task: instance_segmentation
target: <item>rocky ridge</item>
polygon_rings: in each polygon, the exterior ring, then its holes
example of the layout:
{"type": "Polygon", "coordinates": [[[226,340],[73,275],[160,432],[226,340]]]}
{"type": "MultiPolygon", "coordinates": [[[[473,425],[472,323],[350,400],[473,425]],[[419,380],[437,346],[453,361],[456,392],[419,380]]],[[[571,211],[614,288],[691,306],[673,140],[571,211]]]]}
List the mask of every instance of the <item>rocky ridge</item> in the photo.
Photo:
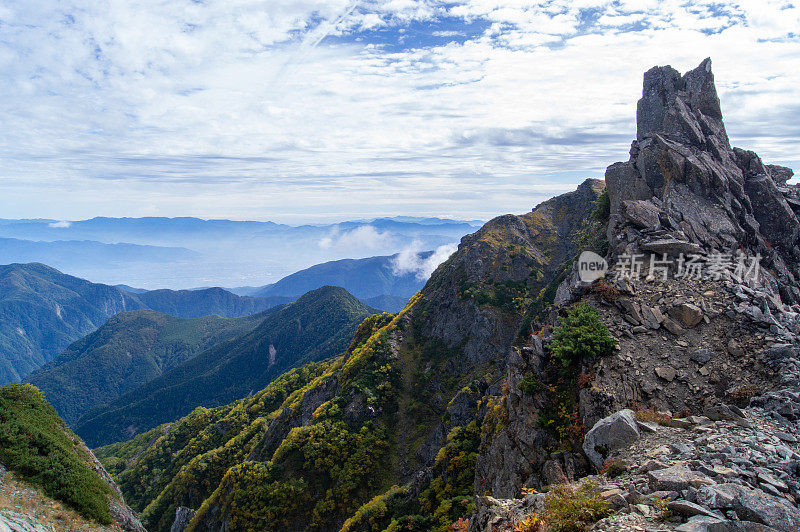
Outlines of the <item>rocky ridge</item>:
{"type": "Polygon", "coordinates": [[[648,70],[637,112],[638,131],[629,162],[613,164],[607,171],[609,261],[614,268],[636,256],[641,259],[641,276],[619,276],[590,285],[580,282],[575,269],[559,287],[555,305],[540,323],[542,331],[526,346],[511,349],[507,380],[508,427],[527,426],[528,431],[506,431],[507,440],[485,446],[476,471],[476,494],[488,483],[493,497],[481,497],[469,530],[520,530],[526,518],[541,514],[546,495],[534,492],[519,500],[520,490],[546,489],[551,484],[596,482],[616,513],[593,527],[605,531],[640,530],[797,530],[800,526],[797,459],[799,375],[798,330],[798,186],[785,183],[793,174],[790,169],[762,163],[756,154],[729,146],[709,59],[683,76],[669,66],[648,70]],[[577,301],[590,302],[617,341],[615,355],[582,364],[577,393],[573,399],[573,438],[590,426],[581,449],[546,452],[547,436],[534,427],[553,394],[524,387],[531,380],[554,388],[548,353],[549,329],[559,323],[560,312],[577,301]],[[715,261],[740,257],[760,259],[758,278],[734,276],[733,267],[714,268],[715,261]],[[691,257],[705,269],[701,274],[679,276],[680,260],[691,257]],[[617,462],[625,472],[615,479],[593,473],[617,462]],[[641,421],[656,417],[666,426],[641,421]],[[653,267],[659,260],[669,265],[661,269],[653,267]]]}

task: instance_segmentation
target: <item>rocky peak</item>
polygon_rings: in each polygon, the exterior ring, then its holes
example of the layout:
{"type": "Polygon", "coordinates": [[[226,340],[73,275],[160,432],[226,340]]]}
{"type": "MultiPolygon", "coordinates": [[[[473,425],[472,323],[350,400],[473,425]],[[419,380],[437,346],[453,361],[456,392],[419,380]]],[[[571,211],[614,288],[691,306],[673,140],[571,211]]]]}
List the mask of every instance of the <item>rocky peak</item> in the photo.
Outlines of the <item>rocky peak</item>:
{"type": "Polygon", "coordinates": [[[611,222],[608,228],[612,259],[622,254],[649,253],[667,254],[720,252],[735,254],[741,252],[762,258],[762,270],[770,270],[761,283],[788,303],[800,303],[800,248],[797,243],[800,236],[800,188],[785,183],[793,174],[791,169],[766,164],[753,152],[731,147],[724,125],[710,60],[706,59],[698,67],[681,76],[673,67],[654,67],[645,74],[642,97],[637,108],[637,138],[632,144],[629,161],[612,165],[605,172],[611,207],[611,222]]]}
{"type": "Polygon", "coordinates": [[[650,135],[659,134],[670,139],[688,143],[703,144],[707,136],[713,136],[721,145],[729,147],[728,139],[724,127],[719,99],[716,92],[710,58],[706,58],[698,67],[682,76],[673,67],[654,67],[644,74],[643,95],[637,105],[637,140],[641,141],[650,135]]]}

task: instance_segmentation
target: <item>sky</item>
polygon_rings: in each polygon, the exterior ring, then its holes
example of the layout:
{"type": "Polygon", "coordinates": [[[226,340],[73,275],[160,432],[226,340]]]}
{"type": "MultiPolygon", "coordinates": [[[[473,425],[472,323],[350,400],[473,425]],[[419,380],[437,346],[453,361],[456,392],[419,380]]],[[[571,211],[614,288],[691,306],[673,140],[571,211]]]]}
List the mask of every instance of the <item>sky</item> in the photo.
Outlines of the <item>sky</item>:
{"type": "Polygon", "coordinates": [[[99,216],[192,216],[301,223],[396,215],[444,216],[462,219],[486,219],[505,212],[524,212],[547,197],[570,190],[587,177],[601,177],[609,164],[625,159],[635,132],[635,109],[645,69],[667,63],[684,72],[711,56],[728,131],[735,145],[756,150],[765,161],[800,168],[800,2],[757,0],[734,2],[639,1],[411,0],[1,0],[0,5],[0,218],[46,218],[70,220],[99,216]]]}

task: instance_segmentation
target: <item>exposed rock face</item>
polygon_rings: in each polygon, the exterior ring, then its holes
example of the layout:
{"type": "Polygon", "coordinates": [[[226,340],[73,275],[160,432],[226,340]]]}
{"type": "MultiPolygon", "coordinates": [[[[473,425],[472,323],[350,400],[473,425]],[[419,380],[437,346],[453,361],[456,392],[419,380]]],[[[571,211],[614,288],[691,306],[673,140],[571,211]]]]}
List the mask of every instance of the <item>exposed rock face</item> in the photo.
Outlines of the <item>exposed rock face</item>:
{"type": "Polygon", "coordinates": [[[477,232],[463,238],[456,254],[435,273],[424,292],[425,308],[436,320],[427,320],[422,331],[425,336],[440,340],[449,347],[463,345],[463,353],[470,364],[506,358],[508,346],[517,332],[521,316],[503,316],[498,312],[487,312],[475,298],[464,297],[469,288],[489,290],[507,283],[516,283],[538,290],[553,279],[562,263],[579,251],[575,233],[584,228],[604,186],[602,181],[589,179],[580,185],[576,191],[558,196],[539,205],[532,212],[522,215],[504,215],[491,220],[477,232]]]}
{"type": "Polygon", "coordinates": [[[597,422],[594,426],[586,435],[582,448],[595,467],[601,468],[609,451],[628,446],[639,438],[639,431],[633,410],[626,409],[611,415],[597,422]]]}
{"type": "Polygon", "coordinates": [[[195,513],[194,510],[188,508],[183,506],[181,506],[176,509],[176,513],[175,520],[172,525],[170,532],[182,532],[186,529],[195,513]]]}
{"type": "Polygon", "coordinates": [[[800,223],[795,212],[800,206],[797,201],[797,187],[784,184],[793,175],[791,169],[764,164],[755,153],[731,147],[725,128],[711,70],[711,61],[707,59],[695,69],[682,76],[671,67],[655,67],[645,74],[643,94],[637,109],[637,140],[632,143],[630,161],[610,166],[605,175],[611,203],[611,221],[608,232],[614,255],[647,251],[670,254],[718,251],[732,253],[742,249],[762,256],[762,266],[771,269],[778,283],[769,274],[766,282],[788,303],[800,303],[800,289],[797,284],[800,274],[798,270],[800,223]]]}

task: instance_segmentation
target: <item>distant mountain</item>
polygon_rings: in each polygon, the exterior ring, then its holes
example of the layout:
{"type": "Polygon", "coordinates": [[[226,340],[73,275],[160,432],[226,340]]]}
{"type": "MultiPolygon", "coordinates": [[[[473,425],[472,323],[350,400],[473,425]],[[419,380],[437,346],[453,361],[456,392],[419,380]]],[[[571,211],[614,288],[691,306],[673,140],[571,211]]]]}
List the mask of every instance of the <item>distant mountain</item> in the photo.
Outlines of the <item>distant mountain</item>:
{"type": "Polygon", "coordinates": [[[395,314],[401,311],[408,302],[409,298],[401,296],[382,295],[369,298],[361,298],[360,300],[367,305],[377,309],[379,309],[389,313],[395,314]]]}
{"type": "Polygon", "coordinates": [[[252,329],[266,317],[264,313],[234,319],[211,316],[189,319],[178,318],[150,310],[139,310],[117,314],[96,331],[73,343],[55,359],[26,377],[26,381],[38,387],[67,423],[74,423],[81,415],[98,406],[105,404],[159,376],[189,359],[208,347],[252,329]]]}
{"type": "Polygon", "coordinates": [[[68,275],[42,263],[0,265],[0,384],[16,381],[53,359],[70,344],[102,326],[110,316],[123,312],[148,308],[182,318],[190,318],[214,314],[224,317],[237,317],[257,313],[279,304],[289,298],[258,298],[240,297],[218,288],[195,291],[175,291],[163,290],[134,294],[112,286],[94,283],[68,275]]]}
{"type": "MultiPolygon", "coordinates": [[[[310,267],[287,276],[275,283],[252,292],[254,297],[296,296],[325,285],[340,286],[359,298],[374,298],[382,296],[393,296],[408,299],[421,289],[427,278],[420,278],[417,271],[398,272],[397,264],[398,255],[355,259],[346,259],[328,262],[310,267]]],[[[424,252],[417,255],[423,260],[431,256],[432,252],[424,252]]]]}
{"type": "Polygon", "coordinates": [[[149,263],[158,264],[188,262],[199,260],[201,255],[197,252],[181,247],[120,243],[106,243],[88,240],[33,241],[14,238],[0,238],[0,264],[39,262],[47,264],[63,271],[78,271],[95,268],[99,265],[109,268],[127,267],[149,263]]]}
{"type": "MultiPolygon", "coordinates": [[[[149,290],[138,288],[133,287],[123,284],[118,284],[114,286],[126,292],[137,294],[140,293],[146,292],[149,290]]],[[[239,295],[246,295],[244,294],[236,294],[239,295]]]]}
{"type": "Polygon", "coordinates": [[[92,447],[130,438],[163,423],[186,415],[198,406],[213,407],[244,397],[264,387],[286,370],[310,362],[321,360],[345,351],[358,324],[375,311],[362,303],[342,288],[328,286],[309,292],[292,304],[270,314],[255,329],[233,339],[219,343],[147,384],[120,397],[106,406],[82,416],[74,428],[92,447]]]}
{"type": "Polygon", "coordinates": [[[16,381],[51,360],[71,343],[100,327],[110,316],[120,312],[145,308],[143,304],[132,295],[110,286],[97,284],[67,275],[42,264],[13,264],[0,267],[0,384],[16,381]]]}
{"type": "Polygon", "coordinates": [[[256,297],[238,296],[221,288],[210,288],[198,290],[154,290],[135,294],[134,297],[138,300],[147,308],[178,317],[191,318],[213,315],[230,318],[251,315],[284,303],[291,302],[294,298],[278,296],[256,297]]]}
{"type": "MultiPolygon", "coordinates": [[[[140,288],[191,288],[201,286],[262,286],[309,266],[333,260],[389,255],[408,249],[434,249],[439,246],[456,242],[463,236],[478,228],[474,223],[434,218],[385,218],[325,224],[293,226],[268,222],[219,220],[205,220],[194,218],[99,218],[78,221],[30,220],[0,220],[0,238],[15,239],[13,245],[0,243],[0,263],[42,262],[76,276],[113,285],[122,283],[140,288]]],[[[245,290],[239,295],[252,295],[245,290]]]]}

